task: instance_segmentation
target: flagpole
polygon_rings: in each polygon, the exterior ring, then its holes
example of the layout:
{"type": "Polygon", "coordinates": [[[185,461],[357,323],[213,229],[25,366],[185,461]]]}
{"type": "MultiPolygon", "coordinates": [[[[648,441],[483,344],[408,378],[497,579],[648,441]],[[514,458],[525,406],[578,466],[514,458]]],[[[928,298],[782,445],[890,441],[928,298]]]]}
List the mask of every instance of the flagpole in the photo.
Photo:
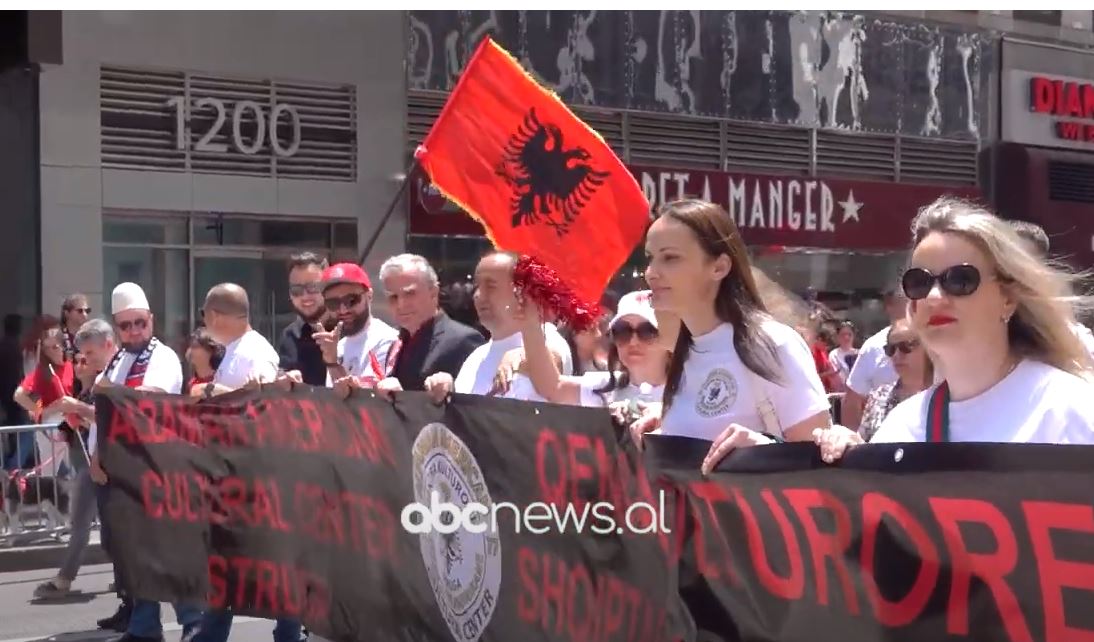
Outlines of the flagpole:
{"type": "Polygon", "coordinates": [[[396,207],[401,200],[406,191],[411,179],[411,175],[418,165],[417,160],[413,159],[407,169],[402,180],[402,184],[394,197],[387,210],[365,245],[359,259],[358,264],[364,266],[365,261],[378,240],[379,237],[394,212],[396,207]]]}

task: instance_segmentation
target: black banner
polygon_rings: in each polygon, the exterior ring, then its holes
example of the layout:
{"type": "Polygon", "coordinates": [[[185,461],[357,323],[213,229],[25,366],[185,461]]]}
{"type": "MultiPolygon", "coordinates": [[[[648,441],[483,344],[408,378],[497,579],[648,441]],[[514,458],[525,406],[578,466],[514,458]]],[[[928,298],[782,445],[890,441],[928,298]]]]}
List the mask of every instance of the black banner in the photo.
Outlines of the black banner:
{"type": "MultiPolygon", "coordinates": [[[[325,388],[288,392],[240,392],[207,402],[114,389],[97,400],[102,462],[112,480],[105,516],[120,580],[135,596],[154,600],[199,602],[249,615],[299,617],[313,632],[337,640],[725,640],[907,640],[1038,640],[1072,642],[1094,639],[1094,507],[1094,449],[1084,446],[875,444],[854,449],[837,467],[823,464],[809,443],[763,447],[735,453],[707,480],[697,474],[707,443],[652,435],[641,457],[601,410],[464,396],[437,407],[422,393],[400,393],[392,403],[360,390],[344,402],[325,388]],[[412,502],[496,507],[498,530],[459,527],[441,511],[431,533],[408,532],[401,519],[412,502]],[[576,519],[585,514],[585,532],[576,532],[576,519]]],[[[422,531],[427,517],[417,512],[408,527],[422,531]]]]}

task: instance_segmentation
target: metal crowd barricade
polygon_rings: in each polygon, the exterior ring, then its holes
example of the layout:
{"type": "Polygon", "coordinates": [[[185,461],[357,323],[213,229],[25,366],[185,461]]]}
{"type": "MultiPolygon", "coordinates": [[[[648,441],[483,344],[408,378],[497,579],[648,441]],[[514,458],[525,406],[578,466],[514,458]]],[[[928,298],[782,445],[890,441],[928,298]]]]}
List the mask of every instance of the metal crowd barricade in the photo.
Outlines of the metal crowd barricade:
{"type": "Polygon", "coordinates": [[[47,424],[31,424],[0,427],[0,520],[0,546],[9,546],[38,543],[45,539],[59,540],[69,529],[69,512],[75,484],[76,469],[70,459],[69,445],[57,423],[47,424]]]}

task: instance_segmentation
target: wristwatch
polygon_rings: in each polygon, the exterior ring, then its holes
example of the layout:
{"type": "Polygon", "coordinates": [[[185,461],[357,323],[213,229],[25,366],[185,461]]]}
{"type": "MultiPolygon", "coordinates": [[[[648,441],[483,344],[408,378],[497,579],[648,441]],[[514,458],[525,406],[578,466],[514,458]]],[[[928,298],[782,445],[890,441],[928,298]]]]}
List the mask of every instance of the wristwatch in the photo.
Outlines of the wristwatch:
{"type": "Polygon", "coordinates": [[[213,393],[215,389],[215,384],[211,382],[205,385],[203,389],[202,396],[203,399],[210,399],[213,397],[213,393]]]}

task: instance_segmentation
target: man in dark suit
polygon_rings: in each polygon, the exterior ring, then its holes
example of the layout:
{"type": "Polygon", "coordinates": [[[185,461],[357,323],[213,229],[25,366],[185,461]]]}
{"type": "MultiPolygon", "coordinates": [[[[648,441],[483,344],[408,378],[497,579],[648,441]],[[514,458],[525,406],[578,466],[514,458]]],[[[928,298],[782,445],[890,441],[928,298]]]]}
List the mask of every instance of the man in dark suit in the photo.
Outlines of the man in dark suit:
{"type": "Polygon", "coordinates": [[[451,319],[439,306],[439,282],[435,271],[425,258],[410,253],[389,258],[380,268],[380,277],[390,309],[399,328],[400,340],[393,350],[398,350],[393,360],[389,356],[389,363],[393,364],[387,378],[379,387],[388,390],[423,391],[428,378],[439,373],[445,373],[454,378],[470,353],[485,342],[485,337],[475,329],[451,319]]]}

